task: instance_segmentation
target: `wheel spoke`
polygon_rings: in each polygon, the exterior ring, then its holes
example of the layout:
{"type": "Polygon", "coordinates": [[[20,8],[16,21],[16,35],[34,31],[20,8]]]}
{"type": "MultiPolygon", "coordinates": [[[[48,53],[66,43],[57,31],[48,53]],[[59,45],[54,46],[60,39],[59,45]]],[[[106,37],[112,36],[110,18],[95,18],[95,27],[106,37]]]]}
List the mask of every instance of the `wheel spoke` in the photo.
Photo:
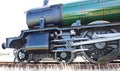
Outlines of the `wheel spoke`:
{"type": "MultiPolygon", "coordinates": [[[[118,55],[119,53],[119,42],[117,41],[111,41],[107,42],[104,42],[95,44],[85,45],[81,48],[86,48],[90,50],[88,51],[82,51],[83,55],[90,61],[94,63],[105,63],[113,61],[118,55]],[[116,53],[115,50],[118,50],[116,53]],[[111,55],[113,56],[108,56],[111,55]]],[[[85,32],[82,36],[82,38],[84,38],[93,39],[94,37],[92,36],[96,33],[97,34],[101,34],[114,33],[115,31],[116,30],[112,31],[114,29],[110,30],[106,29],[107,30],[103,29],[95,29],[97,30],[92,31],[94,30],[91,31],[91,30],[85,32]]]]}

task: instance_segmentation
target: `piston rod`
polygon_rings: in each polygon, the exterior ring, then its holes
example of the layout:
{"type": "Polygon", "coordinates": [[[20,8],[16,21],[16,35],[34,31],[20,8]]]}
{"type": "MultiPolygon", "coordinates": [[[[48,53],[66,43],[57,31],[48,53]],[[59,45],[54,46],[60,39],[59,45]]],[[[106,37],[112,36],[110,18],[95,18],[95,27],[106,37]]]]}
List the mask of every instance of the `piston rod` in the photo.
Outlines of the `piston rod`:
{"type": "Polygon", "coordinates": [[[99,38],[108,37],[116,37],[120,36],[120,33],[111,33],[107,34],[97,34],[98,39],[99,38]]]}
{"type": "Polygon", "coordinates": [[[117,37],[112,37],[100,38],[90,40],[86,41],[84,41],[73,43],[72,47],[73,46],[75,46],[84,45],[97,43],[110,41],[119,40],[120,40],[120,36],[115,36],[117,37]]]}
{"type": "MultiPolygon", "coordinates": [[[[98,43],[111,41],[120,40],[120,33],[111,33],[109,34],[102,34],[100,35],[96,34],[97,36],[97,38],[90,40],[81,40],[80,42],[76,42],[71,44],[71,48],[73,46],[78,46],[85,45],[98,43]]],[[[63,45],[54,45],[54,47],[59,47],[66,46],[66,44],[61,44],[63,45]]],[[[83,39],[83,38],[82,37],[82,39],[83,39]]]]}

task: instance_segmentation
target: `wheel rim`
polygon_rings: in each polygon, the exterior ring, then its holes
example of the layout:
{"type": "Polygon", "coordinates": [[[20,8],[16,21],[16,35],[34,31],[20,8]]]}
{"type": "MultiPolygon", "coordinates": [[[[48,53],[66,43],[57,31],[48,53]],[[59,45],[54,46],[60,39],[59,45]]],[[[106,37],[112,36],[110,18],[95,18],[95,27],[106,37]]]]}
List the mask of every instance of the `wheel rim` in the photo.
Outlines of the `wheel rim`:
{"type": "Polygon", "coordinates": [[[59,63],[63,63],[67,64],[72,62],[74,58],[74,53],[72,52],[55,52],[55,60],[59,63]]]}
{"type": "Polygon", "coordinates": [[[27,63],[31,60],[30,59],[29,57],[30,57],[28,53],[27,53],[25,49],[19,49],[17,53],[16,57],[19,63],[27,63]]]}
{"type": "MultiPolygon", "coordinates": [[[[82,53],[85,57],[86,59],[93,63],[108,63],[112,61],[117,58],[117,57],[119,53],[119,48],[120,50],[119,45],[119,41],[112,41],[108,42],[104,42],[95,44],[93,44],[82,46],[80,47],[82,48],[86,48],[90,50],[88,51],[82,51],[82,53]]],[[[92,31],[87,31],[83,33],[82,37],[88,38],[89,39],[93,39],[93,35],[94,33],[101,34],[109,33],[113,33],[117,32],[113,29],[109,30],[105,30],[104,32],[103,28],[101,31],[101,29],[97,30],[99,29],[92,31]]]]}

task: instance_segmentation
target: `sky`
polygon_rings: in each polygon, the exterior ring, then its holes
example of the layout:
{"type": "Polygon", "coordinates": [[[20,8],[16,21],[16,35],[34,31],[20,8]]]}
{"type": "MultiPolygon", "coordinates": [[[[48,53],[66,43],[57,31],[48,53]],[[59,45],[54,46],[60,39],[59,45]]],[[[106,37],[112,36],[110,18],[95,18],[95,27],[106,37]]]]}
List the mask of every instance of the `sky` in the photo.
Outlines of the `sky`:
{"type": "MultiPolygon", "coordinates": [[[[26,22],[26,11],[30,10],[29,9],[42,7],[43,3],[43,0],[1,0],[0,3],[0,45],[1,47],[2,42],[6,42],[6,38],[11,37],[17,37],[21,34],[21,30],[25,30],[28,29],[26,22]]],[[[57,4],[61,3],[65,3],[63,4],[77,1],[81,1],[79,0],[49,0],[48,6],[49,5],[57,4]]]]}

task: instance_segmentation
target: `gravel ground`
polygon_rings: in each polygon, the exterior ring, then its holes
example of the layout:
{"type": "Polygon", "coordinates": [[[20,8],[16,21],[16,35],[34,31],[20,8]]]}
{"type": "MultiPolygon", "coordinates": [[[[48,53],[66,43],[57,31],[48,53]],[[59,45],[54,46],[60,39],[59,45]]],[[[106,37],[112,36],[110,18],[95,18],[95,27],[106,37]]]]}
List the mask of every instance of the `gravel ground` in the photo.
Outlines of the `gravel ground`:
{"type": "Polygon", "coordinates": [[[114,64],[100,65],[96,65],[92,64],[94,65],[84,64],[72,64],[68,65],[64,64],[59,65],[57,64],[41,64],[39,65],[33,65],[29,66],[25,65],[23,66],[19,65],[15,66],[17,65],[14,66],[10,65],[0,66],[0,71],[120,71],[120,64],[114,64]]]}

